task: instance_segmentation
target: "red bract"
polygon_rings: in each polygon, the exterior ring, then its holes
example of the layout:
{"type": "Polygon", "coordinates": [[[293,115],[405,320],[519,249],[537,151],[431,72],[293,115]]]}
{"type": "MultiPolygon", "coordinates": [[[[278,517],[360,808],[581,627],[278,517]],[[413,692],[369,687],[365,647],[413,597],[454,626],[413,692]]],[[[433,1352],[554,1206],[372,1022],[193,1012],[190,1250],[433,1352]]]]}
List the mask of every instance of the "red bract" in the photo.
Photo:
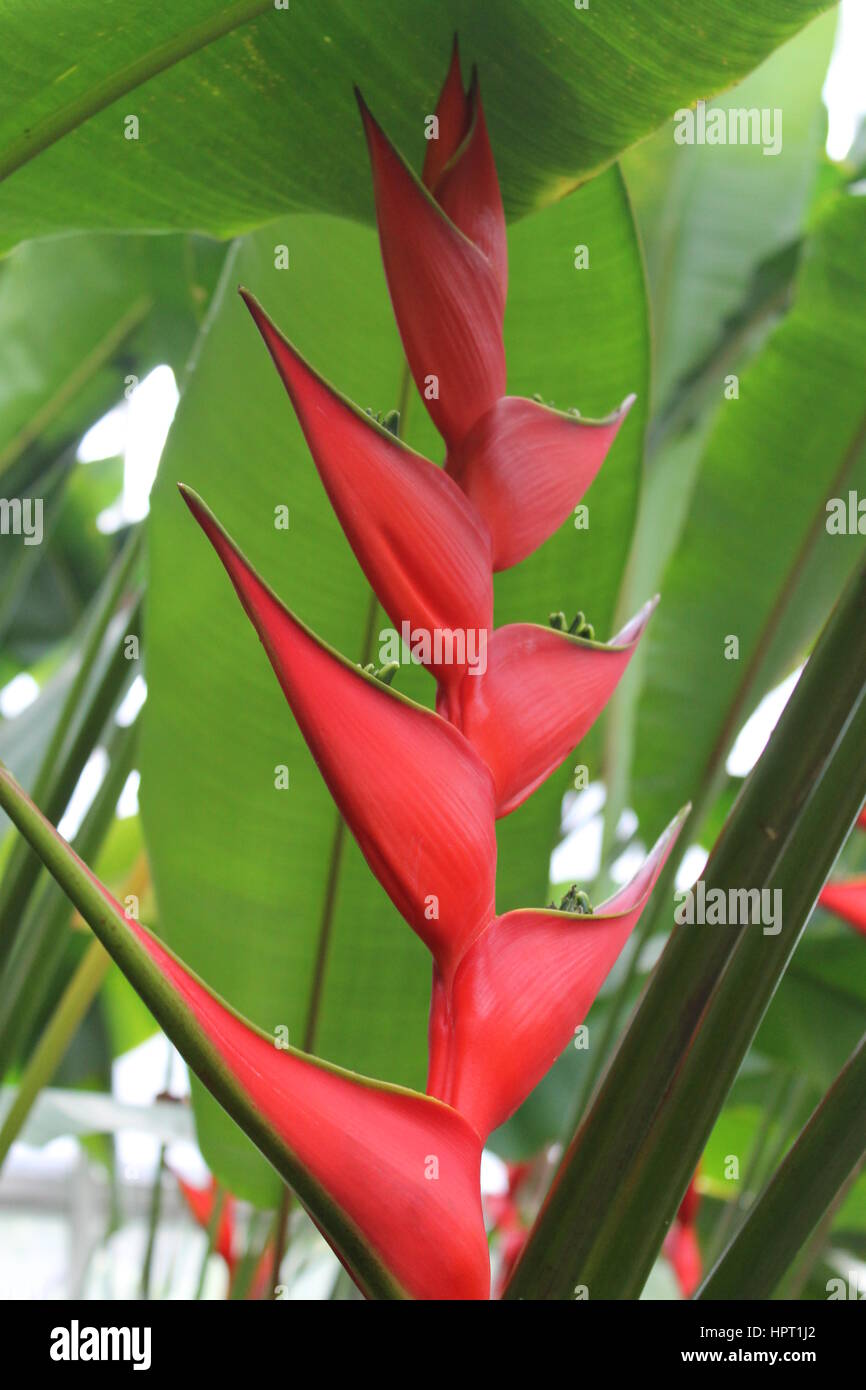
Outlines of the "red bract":
{"type": "Polygon", "coordinates": [[[486,521],[491,537],[494,570],[500,571],[513,566],[533,553],[568,517],[593,480],[635,398],[629,397],[606,419],[590,422],[531,400],[503,396],[477,421],[471,430],[450,448],[446,467],[486,521]]]}
{"type": "Polygon", "coordinates": [[[826,884],[819,896],[819,904],[842,919],[861,933],[866,934],[866,876],[838,882],[826,884]]]}
{"type": "MultiPolygon", "coordinates": [[[[175,1173],[175,1179],[196,1223],[205,1230],[209,1230],[219,1195],[218,1185],[213,1177],[205,1187],[196,1187],[175,1173]]],[[[225,1191],[222,1197],[222,1204],[218,1227],[213,1243],[213,1249],[226,1263],[230,1277],[234,1274],[236,1263],[234,1247],[234,1197],[225,1191]]]]}
{"type": "Polygon", "coordinates": [[[696,1231],[691,1225],[675,1224],[668,1233],[664,1245],[664,1252],[672,1266],[683,1299],[690,1299],[700,1284],[702,1275],[702,1259],[696,1231]]]}
{"type": "Polygon", "coordinates": [[[400,912],[431,950],[444,976],[449,980],[469,941],[486,925],[493,913],[496,856],[492,784],[489,771],[469,744],[450,724],[400,695],[338,656],[306,629],[259,578],[196,493],[182,487],[184,500],[216,549],[259,636],[305,738],[329,788],[372,869],[400,912]],[[387,770],[372,794],[370,769],[387,770]]]}
{"type": "Polygon", "coordinates": [[[505,392],[505,359],[502,332],[505,298],[497,273],[488,257],[450,220],[387,139],[360,96],[359,101],[370,152],[383,261],[399,330],[416,385],[437,427],[451,448],[505,392]]]}
{"type": "Polygon", "coordinates": [[[490,1194],[486,1199],[485,1206],[491,1221],[491,1233],[499,1239],[498,1291],[505,1287],[529,1234],[529,1226],[520,1209],[517,1198],[532,1169],[531,1162],[507,1163],[507,1188],[505,1193],[490,1194]]]}
{"type": "MultiPolygon", "coordinates": [[[[407,622],[411,629],[488,631],[494,620],[490,539],[484,522],[456,484],[439,468],[401,443],[389,432],[345,399],[309,366],[272,323],[252,296],[242,292],[289,394],[326,491],[361,567],[397,628],[407,622]]],[[[450,685],[462,678],[466,663],[435,664],[429,666],[438,681],[450,685]]]]}
{"type": "Polygon", "coordinates": [[[628,664],[657,602],[652,599],[608,645],[531,624],[510,624],[493,632],[488,647],[486,672],[464,676],[456,693],[438,706],[458,726],[491,770],[495,787],[497,816],[506,815],[522,803],[562,762],[579,743],[606,704],[628,664]]]}
{"type": "Polygon", "coordinates": [[[468,949],[455,976],[452,991],[434,991],[429,1090],[464,1114],[483,1139],[514,1112],[572,1039],[641,914],[679,832],[686,813],[682,813],[663,834],[635,878],[591,915],[552,909],[515,910],[495,919],[468,949]]]}
{"type": "Polygon", "coordinates": [[[697,1185],[697,1172],[691,1181],[672,1225],[665,1239],[663,1251],[673,1268],[683,1299],[691,1298],[701,1282],[703,1264],[696,1228],[697,1215],[701,1200],[697,1185]]]}
{"type": "MultiPolygon", "coordinates": [[[[489,1290],[489,1268],[479,1196],[480,1142],[476,1133],[457,1112],[415,1093],[373,1083],[290,1050],[282,1050],[224,1006],[143,927],[130,921],[127,928],[134,932],[174,992],[181,997],[204,1028],[228,1070],[327,1197],[343,1210],[407,1291],[417,1298],[487,1298],[489,1290]],[[436,1180],[429,1176],[435,1160],[436,1180]]],[[[353,1271],[352,1251],[337,1249],[341,1259],[353,1271]]]]}

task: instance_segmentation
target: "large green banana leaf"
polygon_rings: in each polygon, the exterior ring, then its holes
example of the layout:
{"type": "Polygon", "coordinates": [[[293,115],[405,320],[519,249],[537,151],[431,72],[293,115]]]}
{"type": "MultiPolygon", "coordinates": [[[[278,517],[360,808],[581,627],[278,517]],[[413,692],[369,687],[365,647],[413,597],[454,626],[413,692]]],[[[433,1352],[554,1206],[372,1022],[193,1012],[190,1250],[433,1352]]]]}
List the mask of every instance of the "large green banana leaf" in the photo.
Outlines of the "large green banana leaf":
{"type": "Polygon", "coordinates": [[[0,177],[9,176],[4,189],[0,250],[35,235],[86,227],[189,229],[232,235],[292,210],[325,210],[369,218],[371,206],[364,148],[351,87],[357,82],[406,154],[417,159],[423,144],[424,116],[432,110],[457,29],[467,62],[477,60],[508,209],[518,215],[556,199],[681,108],[736,81],[826,6],[825,0],[753,0],[747,9],[732,0],[624,0],[575,4],[565,0],[461,0],[413,5],[386,0],[321,0],[313,5],[300,0],[155,0],[137,7],[95,0],[46,0],[35,14],[27,0],[11,0],[0,11],[0,49],[9,54],[0,101],[0,177]]]}

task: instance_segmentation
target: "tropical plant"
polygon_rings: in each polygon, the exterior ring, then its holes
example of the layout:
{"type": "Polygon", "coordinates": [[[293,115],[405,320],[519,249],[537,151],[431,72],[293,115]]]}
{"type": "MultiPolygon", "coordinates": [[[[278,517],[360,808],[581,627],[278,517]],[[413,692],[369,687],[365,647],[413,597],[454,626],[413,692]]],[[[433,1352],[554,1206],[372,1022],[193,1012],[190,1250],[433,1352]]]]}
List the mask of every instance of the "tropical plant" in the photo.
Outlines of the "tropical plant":
{"type": "MultiPolygon", "coordinates": [[[[92,0],[51,5],[37,27],[11,4],[0,31],[19,55],[1,106],[0,394],[0,714],[0,1150],[75,1132],[92,1163],[112,1172],[129,1113],[109,1097],[112,1062],[160,1030],[190,1068],[192,1108],[163,1096],[137,1115],[159,1151],[135,1289],[151,1297],[170,1286],[165,1209],[180,1193],[205,1245],[192,1293],[221,1262],[229,1298],[277,1296],[315,1276],[325,1296],[422,1299],[823,1296],[864,1245],[866,950],[832,913],[863,929],[862,807],[866,790],[866,503],[866,287],[862,158],[827,159],[821,91],[837,17],[818,0],[758,5],[743,25],[728,0],[601,8],[454,1],[421,18],[402,5],[297,12],[279,4],[208,0],[135,18],[95,43],[92,0]],[[129,505],[136,452],[170,386],[180,394],[149,504],[129,505]],[[172,1144],[194,1136],[211,1174],[204,1187],[172,1174],[172,1144]],[[784,681],[788,700],[760,756],[737,757],[784,681]],[[131,432],[122,461],[98,437],[124,417],[131,432]],[[486,1190],[484,1154],[504,1159],[500,1192],[486,1190]]],[[[104,1240],[122,1222],[123,1183],[104,1240]]]]}

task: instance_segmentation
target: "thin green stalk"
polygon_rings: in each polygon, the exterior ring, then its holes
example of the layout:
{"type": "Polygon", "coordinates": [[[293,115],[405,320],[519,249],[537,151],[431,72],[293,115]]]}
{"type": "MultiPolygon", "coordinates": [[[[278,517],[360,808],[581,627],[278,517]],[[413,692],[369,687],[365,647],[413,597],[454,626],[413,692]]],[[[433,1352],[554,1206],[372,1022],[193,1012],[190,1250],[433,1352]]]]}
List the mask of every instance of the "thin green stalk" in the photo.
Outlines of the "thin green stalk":
{"type": "MultiPolygon", "coordinates": [[[[162,1180],[165,1169],[167,1146],[164,1142],[159,1150],[155,1174],[151,1191],[151,1199],[149,1209],[147,1238],[140,1280],[141,1299],[148,1300],[151,1296],[152,1270],[162,1206],[162,1180]]],[[[170,1085],[173,1062],[173,1051],[170,1043],[166,1039],[166,1064],[164,1088],[167,1092],[170,1085]]]]}
{"type": "Polygon", "coordinates": [[[276,1290],[279,1283],[281,1267],[288,1243],[289,1220],[292,1207],[292,1192],[286,1185],[282,1193],[281,1200],[274,1225],[273,1261],[271,1275],[271,1296],[276,1298],[276,1290]]]}
{"type": "Polygon", "coordinates": [[[861,1041],[769,1183],[748,1214],[745,1221],[697,1293],[699,1299],[755,1300],[769,1298],[791,1263],[833,1201],[837,1193],[866,1152],[866,1034],[861,1041]]]}
{"type": "Polygon", "coordinates": [[[88,948],[22,1075],[13,1103],[0,1129],[0,1168],[4,1162],[10,1147],[20,1132],[41,1089],[49,1083],[80,1024],[102,985],[110,963],[110,958],[100,943],[94,940],[88,948]]]}
{"type": "MultiPolygon", "coordinates": [[[[85,636],[77,670],[35,779],[32,795],[53,823],[61,816],[86,761],[130,671],[121,639],[84,705],[109,625],[129,586],[140,556],[142,537],[140,529],[131,535],[107,579],[85,636]]],[[[0,973],[5,969],[19,932],[23,911],[40,871],[39,859],[22,839],[12,847],[0,885],[0,973]]],[[[128,631],[136,631],[140,613],[140,593],[129,607],[128,631]]]]}
{"type": "MultiPolygon", "coordinates": [[[[0,1077],[6,1074],[29,1027],[48,997],[69,936],[70,905],[67,897],[48,875],[28,900],[17,944],[6,969],[0,977],[0,1077]]],[[[116,804],[133,765],[137,746],[138,723],[128,727],[113,725],[106,746],[109,758],[108,772],[73,842],[73,848],[85,862],[93,862],[114,820],[116,804]]]]}

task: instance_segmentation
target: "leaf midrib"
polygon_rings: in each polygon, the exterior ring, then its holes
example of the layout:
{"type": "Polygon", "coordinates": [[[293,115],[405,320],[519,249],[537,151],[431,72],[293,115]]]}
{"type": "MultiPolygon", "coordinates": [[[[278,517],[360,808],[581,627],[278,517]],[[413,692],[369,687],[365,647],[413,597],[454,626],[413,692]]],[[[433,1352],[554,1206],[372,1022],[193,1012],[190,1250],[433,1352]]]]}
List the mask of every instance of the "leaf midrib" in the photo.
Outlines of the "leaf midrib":
{"type": "Polygon", "coordinates": [[[219,13],[159,44],[123,67],[96,83],[67,104],[51,112],[12,140],[0,156],[0,182],[123,95],[235,29],[273,8],[273,0],[239,0],[219,13]]]}

